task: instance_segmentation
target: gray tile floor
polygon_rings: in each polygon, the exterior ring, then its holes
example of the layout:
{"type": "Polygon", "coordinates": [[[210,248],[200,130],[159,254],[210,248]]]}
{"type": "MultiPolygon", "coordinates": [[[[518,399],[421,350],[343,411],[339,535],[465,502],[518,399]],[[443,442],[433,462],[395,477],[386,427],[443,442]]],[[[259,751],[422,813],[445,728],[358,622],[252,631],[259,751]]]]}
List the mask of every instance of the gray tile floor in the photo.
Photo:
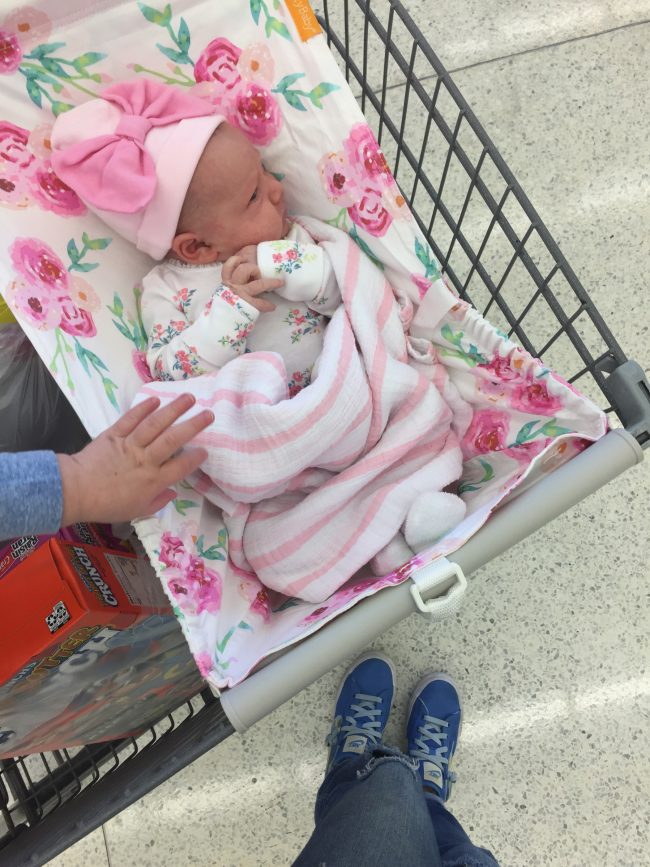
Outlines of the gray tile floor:
{"type": "MultiPolygon", "coordinates": [[[[435,629],[413,616],[375,642],[395,660],[400,681],[389,736],[399,739],[409,690],[423,670],[447,669],[462,685],[466,719],[457,765],[460,780],[450,806],[476,841],[491,848],[505,867],[583,867],[614,863],[622,867],[650,865],[649,803],[650,799],[650,658],[648,616],[650,469],[642,464],[475,575],[462,614],[435,629]]],[[[648,175],[650,8],[648,0],[545,0],[537,3],[489,0],[410,0],[406,4],[499,147],[627,352],[648,367],[650,318],[644,299],[649,262],[650,184],[648,175]]],[[[234,736],[51,863],[58,867],[156,865],[215,867],[289,864],[311,833],[313,799],[323,771],[323,742],[341,666],[242,736],[234,736]]]]}

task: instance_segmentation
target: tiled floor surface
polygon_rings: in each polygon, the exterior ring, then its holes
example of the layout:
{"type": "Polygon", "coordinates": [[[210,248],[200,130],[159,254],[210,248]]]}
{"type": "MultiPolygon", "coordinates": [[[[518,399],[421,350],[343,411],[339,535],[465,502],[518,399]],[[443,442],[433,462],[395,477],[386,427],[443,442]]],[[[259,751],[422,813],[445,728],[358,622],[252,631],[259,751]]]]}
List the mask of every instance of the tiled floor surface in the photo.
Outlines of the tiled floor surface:
{"type": "MultiPolygon", "coordinates": [[[[413,616],[375,642],[395,660],[400,682],[389,733],[398,739],[410,686],[429,668],[448,670],[462,685],[466,721],[457,764],[460,779],[451,807],[476,841],[491,848],[505,867],[591,867],[608,864],[637,867],[650,864],[650,695],[648,601],[650,570],[650,469],[644,465],[628,473],[472,577],[467,603],[459,617],[434,628],[413,616]]],[[[511,166],[627,352],[647,366],[650,360],[648,294],[650,191],[648,148],[650,105],[650,3],[645,0],[545,0],[537,3],[489,0],[408,0],[407,6],[511,166]]],[[[313,799],[323,771],[323,741],[342,668],[337,668],[243,736],[234,736],[51,863],[58,867],[155,865],[217,867],[289,864],[311,833],[313,799]]]]}

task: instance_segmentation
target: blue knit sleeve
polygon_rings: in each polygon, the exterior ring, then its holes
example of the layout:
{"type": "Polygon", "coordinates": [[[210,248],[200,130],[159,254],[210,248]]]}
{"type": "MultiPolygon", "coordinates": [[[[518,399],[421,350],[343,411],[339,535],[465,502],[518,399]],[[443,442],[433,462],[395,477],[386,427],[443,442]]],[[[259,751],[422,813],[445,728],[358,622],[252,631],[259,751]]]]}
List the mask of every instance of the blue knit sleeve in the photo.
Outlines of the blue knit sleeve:
{"type": "Polygon", "coordinates": [[[62,486],[57,459],[52,451],[33,451],[20,453],[0,453],[0,540],[31,534],[44,534],[53,533],[59,530],[63,507],[62,486]]]}

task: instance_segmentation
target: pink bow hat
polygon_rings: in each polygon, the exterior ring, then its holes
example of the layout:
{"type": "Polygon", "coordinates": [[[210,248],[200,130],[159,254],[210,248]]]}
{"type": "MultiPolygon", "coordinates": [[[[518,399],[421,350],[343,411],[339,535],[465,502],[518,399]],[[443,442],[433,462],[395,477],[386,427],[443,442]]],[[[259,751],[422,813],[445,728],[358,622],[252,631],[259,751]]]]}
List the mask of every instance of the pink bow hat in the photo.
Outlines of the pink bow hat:
{"type": "Polygon", "coordinates": [[[52,166],[59,177],[78,194],[88,207],[113,229],[153,258],[162,259],[170,249],[176,230],[182,206],[199,159],[212,133],[225,120],[212,105],[177,88],[145,79],[114,84],[103,90],[100,97],[79,105],[58,117],[52,130],[52,166]]]}

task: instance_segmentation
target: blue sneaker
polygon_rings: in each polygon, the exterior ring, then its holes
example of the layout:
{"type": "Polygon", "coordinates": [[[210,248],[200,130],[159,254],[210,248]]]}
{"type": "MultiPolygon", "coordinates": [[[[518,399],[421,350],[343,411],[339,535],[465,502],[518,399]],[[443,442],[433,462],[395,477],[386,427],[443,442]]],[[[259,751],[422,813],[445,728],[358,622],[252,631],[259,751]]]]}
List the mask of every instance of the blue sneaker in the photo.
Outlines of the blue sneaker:
{"type": "Polygon", "coordinates": [[[395,673],[391,661],[383,655],[371,652],[359,658],[344,677],[336,699],[334,720],[326,742],[330,748],[327,767],[327,772],[336,764],[359,754],[380,743],[388,718],[393,697],[395,673]]]}
{"type": "Polygon", "coordinates": [[[445,803],[450,797],[452,786],[456,781],[456,776],[450,768],[460,734],[462,716],[459,695],[454,682],[445,674],[435,673],[424,676],[417,685],[411,697],[407,727],[408,754],[418,762],[418,769],[426,796],[433,797],[445,803]]]}

